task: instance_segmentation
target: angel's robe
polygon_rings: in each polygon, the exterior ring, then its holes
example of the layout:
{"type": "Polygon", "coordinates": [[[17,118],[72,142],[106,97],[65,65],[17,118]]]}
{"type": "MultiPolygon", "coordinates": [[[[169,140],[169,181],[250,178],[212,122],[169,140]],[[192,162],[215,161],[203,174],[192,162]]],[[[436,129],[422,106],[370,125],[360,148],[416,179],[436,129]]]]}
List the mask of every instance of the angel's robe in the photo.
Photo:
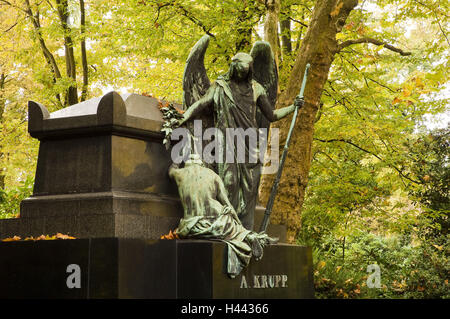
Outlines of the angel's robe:
{"type": "Polygon", "coordinates": [[[253,229],[254,219],[254,213],[257,201],[257,197],[261,174],[262,165],[259,155],[258,143],[251,143],[243,136],[238,141],[246,140],[244,144],[245,156],[245,162],[239,162],[238,157],[237,144],[227,141],[226,128],[241,128],[241,135],[246,130],[250,128],[258,132],[258,126],[256,120],[256,112],[258,99],[261,95],[265,95],[265,90],[259,83],[254,80],[250,82],[238,83],[219,78],[211,87],[214,91],[214,121],[215,125],[223,134],[219,137],[223,139],[218,143],[222,153],[226,155],[227,151],[230,152],[230,148],[234,148],[231,156],[234,156],[234,161],[224,160],[216,164],[216,171],[223,181],[228,194],[229,199],[244,226],[248,229],[253,229]]]}
{"type": "Polygon", "coordinates": [[[278,241],[264,233],[256,233],[244,228],[229,201],[222,181],[218,175],[210,169],[197,164],[190,163],[181,168],[173,167],[169,168],[169,175],[177,184],[181,201],[184,211],[184,215],[175,231],[180,238],[191,238],[220,240],[227,244],[227,274],[234,278],[248,265],[252,256],[258,259],[262,258],[264,246],[278,241]]]}

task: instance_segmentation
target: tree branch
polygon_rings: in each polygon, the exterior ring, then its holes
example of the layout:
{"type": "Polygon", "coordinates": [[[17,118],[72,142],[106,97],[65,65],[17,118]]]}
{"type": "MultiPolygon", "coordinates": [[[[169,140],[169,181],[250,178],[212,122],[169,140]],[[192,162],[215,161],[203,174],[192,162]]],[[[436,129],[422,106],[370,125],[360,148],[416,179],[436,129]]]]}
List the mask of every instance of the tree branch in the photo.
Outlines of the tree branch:
{"type": "Polygon", "coordinates": [[[182,11],[181,14],[187,18],[195,24],[200,27],[201,27],[204,32],[210,36],[214,38],[216,38],[216,36],[209,31],[211,30],[207,28],[203,23],[203,22],[198,19],[189,12],[185,7],[180,4],[173,2],[169,4],[171,4],[176,8],[180,9],[182,11]]]}
{"type": "MultiPolygon", "coordinates": [[[[432,11],[436,19],[437,25],[438,23],[439,28],[444,36],[449,46],[450,46],[450,42],[445,31],[442,26],[439,20],[439,18],[436,12],[433,8],[431,8],[425,4],[419,1],[415,0],[413,0],[417,3],[425,7],[431,11],[432,11]]],[[[445,14],[443,14],[447,19],[449,16],[445,14]]]]}
{"type": "Polygon", "coordinates": [[[397,53],[398,53],[403,56],[407,56],[411,55],[411,52],[406,52],[383,41],[371,38],[366,37],[362,38],[353,40],[348,40],[343,42],[338,45],[338,49],[337,50],[338,52],[347,47],[351,45],[365,43],[369,43],[380,46],[384,46],[385,48],[397,53]]]}
{"type": "MultiPolygon", "coordinates": [[[[59,68],[53,55],[47,47],[42,33],[39,18],[39,11],[37,10],[36,14],[33,14],[29,0],[25,0],[24,2],[26,6],[26,10],[23,10],[31,21],[37,35],[37,37],[45,59],[53,74],[53,82],[55,83],[57,79],[61,78],[61,74],[59,68]]],[[[59,93],[57,93],[56,97],[61,107],[62,105],[59,93]]]]}
{"type": "Polygon", "coordinates": [[[312,10],[312,9],[303,3],[297,3],[292,5],[299,5],[303,7],[309,11],[311,14],[312,10]]]}
{"type": "Polygon", "coordinates": [[[39,16],[35,16],[32,11],[31,6],[28,0],[26,0],[25,3],[28,9],[24,10],[31,21],[37,34],[37,37],[39,41],[43,54],[46,59],[48,64],[53,72],[55,78],[61,78],[61,74],[59,70],[59,68],[54,57],[47,47],[44,40],[41,30],[41,28],[39,20],[39,16]]]}
{"type": "Polygon", "coordinates": [[[447,42],[450,47],[450,42],[448,38],[446,33],[443,28],[436,13],[434,11],[435,18],[436,16],[436,21],[439,27],[447,42]]]}
{"type": "Polygon", "coordinates": [[[163,4],[157,4],[157,15],[153,23],[156,24],[160,16],[161,10],[162,8],[172,5],[171,3],[167,3],[163,4]]]}
{"type": "Polygon", "coordinates": [[[15,22],[14,24],[9,27],[5,30],[4,29],[3,33],[7,33],[8,32],[15,27],[18,23],[19,22],[15,22]]]}
{"type": "MultiPolygon", "coordinates": [[[[327,143],[332,142],[343,142],[348,144],[364,152],[373,156],[383,162],[385,162],[381,157],[374,153],[361,147],[354,143],[349,140],[343,139],[333,139],[325,140],[317,138],[314,138],[314,140],[327,143]]],[[[405,178],[410,181],[416,184],[423,184],[405,175],[400,169],[395,166],[391,164],[387,163],[387,165],[397,171],[401,177],[405,178]]]]}
{"type": "Polygon", "coordinates": [[[303,26],[304,27],[308,28],[308,25],[302,22],[291,17],[289,17],[289,21],[290,20],[299,24],[303,26]]]}
{"type": "Polygon", "coordinates": [[[6,4],[4,5],[9,5],[9,6],[17,9],[25,13],[27,13],[27,11],[19,6],[12,3],[6,0],[0,0],[0,2],[6,4]]]}

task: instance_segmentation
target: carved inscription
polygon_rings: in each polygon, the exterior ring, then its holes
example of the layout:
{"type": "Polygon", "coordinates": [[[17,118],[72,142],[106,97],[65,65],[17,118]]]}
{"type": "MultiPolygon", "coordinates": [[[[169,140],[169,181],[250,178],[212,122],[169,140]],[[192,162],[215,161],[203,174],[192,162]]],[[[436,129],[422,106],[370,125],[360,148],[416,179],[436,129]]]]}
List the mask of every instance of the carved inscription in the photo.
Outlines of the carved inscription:
{"type": "Polygon", "coordinates": [[[255,288],[259,289],[264,288],[288,288],[288,276],[284,274],[279,275],[253,275],[248,278],[243,274],[240,281],[240,288],[255,288]]]}

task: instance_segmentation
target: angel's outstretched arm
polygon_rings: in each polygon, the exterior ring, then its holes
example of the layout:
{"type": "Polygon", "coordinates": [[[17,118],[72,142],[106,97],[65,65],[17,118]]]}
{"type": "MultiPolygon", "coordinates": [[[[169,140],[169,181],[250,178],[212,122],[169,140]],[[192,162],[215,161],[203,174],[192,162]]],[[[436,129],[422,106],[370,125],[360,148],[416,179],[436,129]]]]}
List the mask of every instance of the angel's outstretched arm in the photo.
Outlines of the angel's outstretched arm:
{"type": "Polygon", "coordinates": [[[257,100],[257,104],[259,107],[264,116],[271,122],[273,122],[281,119],[293,112],[295,108],[295,104],[275,110],[272,110],[270,103],[266,94],[261,94],[257,100]]]}
{"type": "Polygon", "coordinates": [[[183,119],[178,123],[181,125],[187,121],[193,118],[207,108],[212,106],[213,103],[214,91],[213,87],[210,87],[202,98],[201,98],[189,107],[183,115],[183,119]]]}

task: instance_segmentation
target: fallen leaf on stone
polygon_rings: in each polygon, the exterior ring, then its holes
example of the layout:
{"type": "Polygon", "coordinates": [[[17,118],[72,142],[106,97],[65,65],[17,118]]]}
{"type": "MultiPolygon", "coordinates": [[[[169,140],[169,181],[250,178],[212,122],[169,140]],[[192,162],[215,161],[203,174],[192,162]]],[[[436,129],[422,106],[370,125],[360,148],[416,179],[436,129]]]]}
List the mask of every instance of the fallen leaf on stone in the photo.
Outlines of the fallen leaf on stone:
{"type": "Polygon", "coordinates": [[[21,237],[17,236],[13,236],[13,237],[3,239],[2,241],[6,242],[17,241],[21,240],[21,237]]]}
{"type": "Polygon", "coordinates": [[[54,236],[58,239],[62,239],[64,240],[71,239],[75,239],[75,237],[74,237],[60,233],[58,233],[54,236]]]}
{"type": "Polygon", "coordinates": [[[171,240],[175,239],[179,239],[179,237],[174,230],[174,232],[171,231],[173,230],[170,230],[168,234],[164,235],[161,236],[160,239],[171,240]]]}

